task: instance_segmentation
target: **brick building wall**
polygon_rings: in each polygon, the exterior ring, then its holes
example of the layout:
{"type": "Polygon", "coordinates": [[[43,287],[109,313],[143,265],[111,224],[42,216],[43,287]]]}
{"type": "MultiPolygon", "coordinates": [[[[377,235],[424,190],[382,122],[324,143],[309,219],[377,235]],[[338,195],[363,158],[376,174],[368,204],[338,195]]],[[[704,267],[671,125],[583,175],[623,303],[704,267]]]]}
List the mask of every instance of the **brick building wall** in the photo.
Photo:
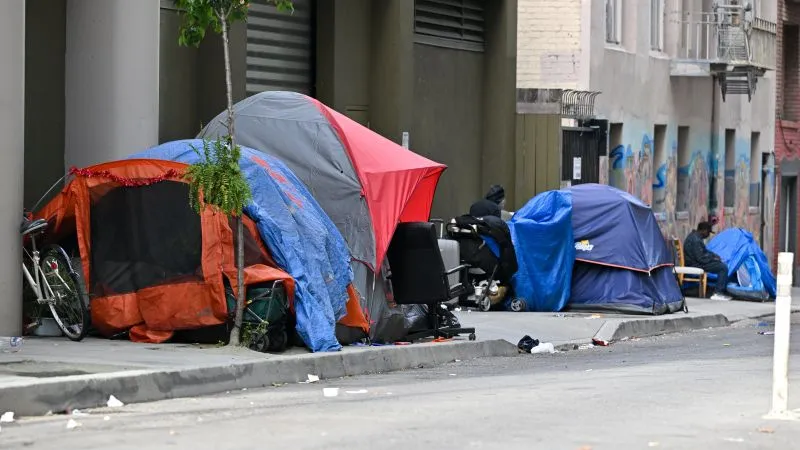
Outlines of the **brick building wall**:
{"type": "MultiPolygon", "coordinates": [[[[781,179],[781,167],[782,163],[800,158],[800,80],[797,63],[800,59],[800,45],[798,45],[797,35],[791,36],[790,42],[784,34],[784,25],[800,25],[800,4],[778,0],[777,52],[775,154],[776,158],[776,186],[782,186],[781,179]],[[788,78],[784,62],[785,56],[784,49],[794,52],[797,56],[794,60],[788,78]]],[[[779,251],[784,251],[780,244],[780,238],[784,232],[785,223],[777,223],[774,229],[773,267],[777,267],[777,256],[779,251]]],[[[775,220],[780,222],[783,198],[783,190],[779,188],[776,193],[775,220]]],[[[800,206],[796,210],[798,214],[793,220],[800,220],[800,206]]],[[[800,260],[800,254],[795,253],[796,263],[800,260]]],[[[796,191],[795,198],[799,198],[796,191]]],[[[799,235],[796,242],[800,242],[799,235]]]]}
{"type": "Polygon", "coordinates": [[[517,88],[538,88],[542,87],[553,88],[574,89],[578,85],[583,64],[581,51],[582,25],[582,0],[518,0],[517,75],[517,88]]]}

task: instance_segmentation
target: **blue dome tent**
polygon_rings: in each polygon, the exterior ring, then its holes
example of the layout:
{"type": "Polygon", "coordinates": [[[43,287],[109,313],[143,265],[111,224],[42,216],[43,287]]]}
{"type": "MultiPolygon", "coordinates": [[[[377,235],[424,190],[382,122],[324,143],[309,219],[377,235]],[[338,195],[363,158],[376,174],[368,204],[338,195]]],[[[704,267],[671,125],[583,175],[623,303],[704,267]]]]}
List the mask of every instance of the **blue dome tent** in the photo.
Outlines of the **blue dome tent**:
{"type": "Polygon", "coordinates": [[[684,306],[684,299],[673,273],[672,255],[651,209],[630,194],[609,186],[596,184],[582,184],[566,190],[546,192],[536,197],[515,214],[510,224],[520,268],[514,280],[514,288],[517,296],[523,299],[527,310],[535,311],[586,310],[644,314],[663,314],[681,310],[684,306]]]}

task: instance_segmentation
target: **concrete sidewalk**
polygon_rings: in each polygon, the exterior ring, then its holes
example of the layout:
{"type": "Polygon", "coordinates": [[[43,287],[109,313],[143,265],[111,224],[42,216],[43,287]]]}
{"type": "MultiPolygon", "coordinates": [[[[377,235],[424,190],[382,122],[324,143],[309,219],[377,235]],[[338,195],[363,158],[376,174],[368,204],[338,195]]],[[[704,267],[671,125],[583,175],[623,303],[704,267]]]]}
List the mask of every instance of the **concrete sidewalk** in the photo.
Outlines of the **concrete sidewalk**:
{"type": "MultiPolygon", "coordinates": [[[[529,313],[461,311],[456,313],[462,323],[476,327],[479,339],[502,339],[516,344],[523,336],[528,335],[543,342],[552,342],[557,349],[568,350],[578,345],[589,344],[596,340],[605,341],[610,343],[624,339],[657,335],[666,333],[725,326],[743,320],[760,318],[774,315],[774,302],[761,303],[740,301],[722,301],[694,298],[687,298],[689,314],[681,312],[660,316],[651,316],[593,313],[529,313]]],[[[800,312],[800,289],[794,288],[792,312],[800,312]]]]}
{"type": "MultiPolygon", "coordinates": [[[[75,343],[62,338],[26,338],[22,349],[15,353],[0,353],[0,412],[13,411],[18,415],[37,415],[105,405],[110,394],[127,403],[152,401],[170,398],[195,396],[288,383],[305,382],[310,374],[325,379],[401,370],[484,357],[517,355],[516,343],[526,334],[564,350],[599,339],[610,342],[671,332],[728,325],[736,321],[765,317],[774,314],[774,303],[725,302],[688,299],[690,314],[680,313],[657,317],[604,314],[473,312],[457,312],[463,326],[476,326],[478,341],[471,342],[461,339],[443,343],[423,343],[405,346],[347,347],[341,352],[312,354],[295,348],[282,355],[261,354],[249,350],[175,344],[154,345],[96,339],[75,343]]],[[[793,310],[800,312],[800,302],[796,302],[793,310]]],[[[799,290],[793,298],[800,299],[799,290]]]]}

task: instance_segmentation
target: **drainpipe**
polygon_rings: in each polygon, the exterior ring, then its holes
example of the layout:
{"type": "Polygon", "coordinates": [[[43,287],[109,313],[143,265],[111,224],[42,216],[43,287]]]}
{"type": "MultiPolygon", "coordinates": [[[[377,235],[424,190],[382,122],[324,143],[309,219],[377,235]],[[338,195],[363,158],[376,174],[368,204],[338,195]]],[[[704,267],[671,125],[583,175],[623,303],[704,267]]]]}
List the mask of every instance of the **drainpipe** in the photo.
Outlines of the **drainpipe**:
{"type": "MultiPolygon", "coordinates": [[[[717,145],[718,123],[717,110],[716,112],[717,104],[716,100],[717,94],[717,85],[718,79],[716,76],[712,76],[712,96],[710,146],[710,152],[709,165],[718,157],[717,145]]],[[[715,198],[716,204],[717,214],[720,215],[720,199],[716,197],[716,190],[718,181],[716,172],[710,179],[709,193],[708,216],[711,217],[711,198],[715,198]]],[[[717,161],[717,172],[719,172],[719,161],[717,161]]],[[[724,216],[724,203],[722,209],[722,216],[724,216]]]]}

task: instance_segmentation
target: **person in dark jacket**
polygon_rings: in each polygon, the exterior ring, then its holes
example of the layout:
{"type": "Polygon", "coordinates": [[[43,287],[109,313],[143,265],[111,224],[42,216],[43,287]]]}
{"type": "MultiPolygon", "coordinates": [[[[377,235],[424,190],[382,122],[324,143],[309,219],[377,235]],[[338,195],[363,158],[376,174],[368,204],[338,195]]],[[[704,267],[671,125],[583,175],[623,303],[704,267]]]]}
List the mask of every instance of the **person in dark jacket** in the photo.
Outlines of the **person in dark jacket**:
{"type": "Polygon", "coordinates": [[[705,272],[717,275],[715,294],[710,298],[720,300],[730,300],[731,298],[726,295],[726,290],[728,278],[728,268],[718,255],[708,250],[705,245],[704,240],[708,238],[712,233],[712,225],[708,222],[700,222],[697,226],[696,230],[689,234],[684,242],[684,262],[687,267],[695,267],[703,269],[705,272]]]}
{"type": "Polygon", "coordinates": [[[504,188],[500,185],[492,185],[487,193],[483,199],[494,203],[499,206],[500,212],[500,216],[504,221],[508,221],[512,219],[513,214],[505,210],[506,201],[504,188]]]}

